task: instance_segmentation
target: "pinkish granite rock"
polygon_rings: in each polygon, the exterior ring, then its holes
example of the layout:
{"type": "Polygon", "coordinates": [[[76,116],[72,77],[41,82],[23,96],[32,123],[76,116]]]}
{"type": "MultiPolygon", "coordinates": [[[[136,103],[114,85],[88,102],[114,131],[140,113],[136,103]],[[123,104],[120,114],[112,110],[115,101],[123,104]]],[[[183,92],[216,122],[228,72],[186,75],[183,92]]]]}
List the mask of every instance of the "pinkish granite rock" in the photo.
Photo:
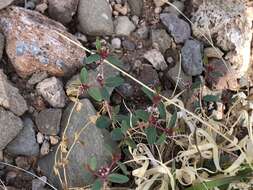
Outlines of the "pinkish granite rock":
{"type": "Polygon", "coordinates": [[[82,66],[82,59],[85,55],[85,52],[72,43],[61,37],[58,33],[60,33],[64,35],[78,43],[74,36],[68,33],[63,25],[48,18],[37,12],[17,7],[12,6],[0,11],[0,29],[2,29],[6,39],[6,52],[17,73],[20,77],[25,78],[37,71],[45,71],[54,76],[65,76],[73,73],[82,66]]]}

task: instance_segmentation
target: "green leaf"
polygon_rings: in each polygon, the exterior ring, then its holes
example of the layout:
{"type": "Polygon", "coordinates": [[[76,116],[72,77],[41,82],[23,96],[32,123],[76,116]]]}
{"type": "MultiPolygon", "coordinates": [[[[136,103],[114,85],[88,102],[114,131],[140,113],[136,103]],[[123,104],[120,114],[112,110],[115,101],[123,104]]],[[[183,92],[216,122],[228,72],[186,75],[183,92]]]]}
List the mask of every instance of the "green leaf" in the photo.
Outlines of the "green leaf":
{"type": "Polygon", "coordinates": [[[111,120],[106,116],[103,116],[99,117],[96,121],[96,126],[101,129],[108,128],[111,124],[111,120]]]}
{"type": "Polygon", "coordinates": [[[116,128],[111,132],[111,136],[114,141],[118,141],[122,139],[124,138],[122,137],[124,137],[122,132],[121,129],[122,128],[116,128]]]}
{"type": "Polygon", "coordinates": [[[224,76],[224,74],[222,72],[218,71],[213,71],[209,73],[212,78],[219,78],[224,76]]]}
{"type": "Polygon", "coordinates": [[[149,113],[147,111],[141,110],[140,109],[135,111],[135,116],[139,119],[140,119],[145,122],[147,122],[149,118],[149,113]]]}
{"type": "Polygon", "coordinates": [[[125,120],[123,120],[120,125],[121,125],[121,132],[124,134],[126,134],[128,130],[130,127],[129,123],[125,120]]]}
{"type": "Polygon", "coordinates": [[[237,181],[235,180],[240,180],[247,177],[248,176],[238,175],[240,176],[227,177],[223,178],[210,181],[204,183],[200,183],[186,189],[187,190],[203,190],[210,189],[210,190],[216,187],[217,187],[231,183],[237,181]]]}
{"type": "Polygon", "coordinates": [[[157,132],[155,127],[149,126],[151,127],[146,128],[145,132],[147,136],[147,140],[149,144],[154,144],[156,141],[157,136],[157,132]]]}
{"type": "Polygon", "coordinates": [[[166,110],[164,105],[162,102],[158,104],[158,108],[160,116],[160,118],[165,119],[166,119],[166,110]]]}
{"type": "Polygon", "coordinates": [[[143,87],[141,88],[143,92],[147,95],[150,100],[153,100],[153,97],[155,94],[147,89],[148,88],[143,87]]]}
{"type": "Polygon", "coordinates": [[[101,50],[102,44],[101,46],[101,42],[98,37],[97,39],[96,37],[96,47],[97,51],[101,50]]]}
{"type": "Polygon", "coordinates": [[[204,54],[203,62],[205,66],[206,65],[208,64],[208,58],[206,54],[204,54]]]}
{"type": "Polygon", "coordinates": [[[126,169],[128,168],[124,165],[126,164],[124,164],[119,161],[118,160],[117,164],[121,170],[125,175],[129,175],[131,173],[126,169]]]}
{"type": "Polygon", "coordinates": [[[101,190],[103,185],[103,183],[100,179],[96,179],[92,186],[92,189],[90,190],[101,190]]]}
{"type": "Polygon", "coordinates": [[[95,100],[99,102],[102,101],[103,97],[102,99],[102,95],[100,89],[101,88],[95,87],[90,88],[88,90],[88,94],[95,100]]]}
{"type": "Polygon", "coordinates": [[[219,99],[219,97],[214,95],[207,95],[203,97],[203,100],[206,102],[217,102],[219,99]]]}
{"type": "Polygon", "coordinates": [[[136,143],[130,138],[129,138],[124,141],[126,145],[127,145],[134,149],[137,147],[136,143]]]}
{"type": "Polygon", "coordinates": [[[109,175],[108,174],[108,179],[110,182],[122,184],[128,182],[129,180],[130,179],[126,176],[121,174],[113,173],[109,175]]]}
{"type": "Polygon", "coordinates": [[[85,58],[84,60],[84,64],[90,64],[94,62],[99,61],[101,57],[99,56],[101,55],[95,54],[91,54],[91,55],[85,58]]]}
{"type": "Polygon", "coordinates": [[[110,62],[112,64],[120,68],[123,68],[123,63],[115,56],[109,55],[107,59],[106,60],[110,62]]]}
{"type": "Polygon", "coordinates": [[[122,77],[118,76],[114,77],[110,77],[105,80],[105,86],[110,87],[117,87],[123,84],[124,83],[124,79],[122,77]]]}
{"type": "Polygon", "coordinates": [[[163,133],[158,139],[156,143],[155,144],[159,145],[163,144],[166,140],[166,136],[167,137],[165,133],[163,133]]]}
{"type": "Polygon", "coordinates": [[[110,101],[110,95],[106,87],[103,87],[100,89],[103,100],[108,101],[110,101]]]}
{"type": "Polygon", "coordinates": [[[97,167],[97,161],[96,157],[92,156],[94,157],[90,157],[92,158],[88,160],[88,164],[93,171],[95,171],[97,167]]]}
{"type": "Polygon", "coordinates": [[[177,112],[175,109],[174,113],[173,113],[169,123],[168,122],[167,128],[171,128],[175,127],[177,119],[177,112]]]}
{"type": "Polygon", "coordinates": [[[191,87],[192,90],[200,88],[202,83],[199,79],[198,81],[194,82],[191,87]]]}
{"type": "Polygon", "coordinates": [[[80,73],[80,80],[82,84],[89,82],[88,81],[88,72],[86,68],[84,67],[83,67],[80,73]]]}

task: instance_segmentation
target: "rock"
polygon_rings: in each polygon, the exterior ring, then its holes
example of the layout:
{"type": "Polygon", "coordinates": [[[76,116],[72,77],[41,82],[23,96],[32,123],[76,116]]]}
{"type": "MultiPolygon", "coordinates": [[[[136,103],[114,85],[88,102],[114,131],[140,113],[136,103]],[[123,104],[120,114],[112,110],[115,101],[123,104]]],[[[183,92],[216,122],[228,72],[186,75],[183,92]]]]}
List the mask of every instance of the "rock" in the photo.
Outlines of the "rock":
{"type": "Polygon", "coordinates": [[[56,20],[64,24],[68,24],[72,19],[72,16],[76,13],[79,0],[64,0],[66,1],[58,0],[48,0],[48,10],[49,16],[55,20],[56,20]]]}
{"type": "Polygon", "coordinates": [[[7,79],[6,75],[4,74],[2,70],[0,70],[0,106],[1,106],[12,111],[14,113],[19,116],[23,115],[28,109],[25,99],[23,98],[19,92],[19,90],[10,83],[7,79]]]}
{"type": "Polygon", "coordinates": [[[6,39],[6,52],[10,60],[19,76],[24,78],[29,76],[38,71],[47,71],[50,75],[61,76],[68,75],[73,73],[82,66],[82,60],[85,55],[85,52],[72,43],[62,37],[57,33],[60,33],[66,36],[72,40],[80,44],[72,35],[66,32],[66,28],[61,24],[50,19],[37,12],[17,7],[10,7],[0,11],[0,29],[2,29],[6,39]]]}
{"type": "Polygon", "coordinates": [[[143,9],[144,4],[143,0],[128,0],[128,3],[130,7],[131,11],[131,13],[132,15],[141,16],[143,9]]]}
{"type": "MultiPolygon", "coordinates": [[[[170,6],[166,7],[164,10],[164,12],[169,13],[171,13],[175,15],[180,15],[180,14],[174,7],[170,6]]],[[[174,1],[172,4],[175,6],[182,12],[184,11],[184,3],[180,1],[174,1]]]]}
{"type": "Polygon", "coordinates": [[[59,137],[57,136],[51,136],[49,137],[51,145],[55,145],[59,143],[59,137]]]}
{"type": "Polygon", "coordinates": [[[149,29],[144,22],[136,31],[135,34],[138,38],[143,39],[147,39],[149,35],[149,29]]]}
{"type": "Polygon", "coordinates": [[[45,139],[41,147],[40,152],[41,155],[44,156],[48,154],[49,154],[50,149],[50,145],[48,141],[46,140],[45,139]]]}
{"type": "Polygon", "coordinates": [[[39,178],[41,179],[33,179],[32,182],[32,190],[44,190],[44,186],[45,186],[47,181],[47,177],[46,176],[42,176],[42,177],[39,178]]]}
{"type": "Polygon", "coordinates": [[[136,49],[136,45],[133,41],[129,39],[124,39],[126,40],[123,40],[122,44],[123,48],[130,51],[134,51],[136,49]]]}
{"type": "Polygon", "coordinates": [[[43,134],[48,135],[58,135],[58,134],[60,131],[60,124],[62,113],[61,109],[44,109],[46,110],[42,110],[36,117],[35,121],[39,131],[43,134]]]}
{"type": "Polygon", "coordinates": [[[236,72],[232,69],[231,70],[231,66],[229,65],[226,66],[222,60],[214,58],[209,60],[207,65],[206,66],[206,81],[208,85],[213,90],[223,90],[228,89],[233,90],[237,90],[239,89],[239,85],[237,81],[237,76],[236,72]],[[230,68],[230,70],[227,69],[230,68]]]}
{"type": "Polygon", "coordinates": [[[220,49],[215,47],[216,48],[210,47],[206,48],[204,50],[204,55],[208,58],[216,58],[220,59],[222,58],[224,54],[220,49]]]}
{"type": "MultiPolygon", "coordinates": [[[[110,136],[107,130],[97,128],[93,123],[90,123],[80,135],[80,143],[76,143],[68,157],[68,163],[66,166],[66,171],[68,179],[69,186],[80,187],[89,184],[93,183],[94,178],[84,167],[87,163],[90,158],[94,156],[97,160],[97,167],[99,168],[108,164],[111,162],[111,155],[105,145],[108,145],[112,147],[112,150],[116,151],[116,147],[115,143],[111,141],[110,136]]],[[[81,109],[77,111],[74,109],[64,138],[68,138],[67,148],[69,151],[69,148],[72,144],[74,140],[76,134],[90,121],[90,117],[96,116],[96,112],[94,108],[88,99],[81,99],[80,102],[82,104],[81,109]]],[[[59,183],[57,182],[58,178],[54,175],[53,171],[54,157],[54,153],[50,153],[49,155],[44,158],[39,160],[38,164],[43,174],[44,174],[52,181],[55,186],[59,183]]],[[[72,102],[66,109],[63,114],[62,127],[66,127],[67,121],[69,117],[74,104],[72,102]]]]}
{"type": "Polygon", "coordinates": [[[52,78],[48,78],[39,83],[36,87],[36,89],[39,95],[42,95],[45,100],[53,107],[58,108],[62,108],[65,106],[67,98],[63,89],[62,82],[58,79],[54,77],[50,77],[52,78]]]}
{"type": "Polygon", "coordinates": [[[43,71],[41,72],[35,72],[27,82],[28,85],[34,85],[40,82],[48,77],[48,76],[47,72],[43,71]]]}
{"type": "Polygon", "coordinates": [[[113,28],[112,13],[109,4],[106,0],[80,0],[78,8],[78,19],[80,27],[80,30],[82,33],[94,36],[99,35],[111,35],[113,32],[113,28]]]}
{"type": "Polygon", "coordinates": [[[116,86],[116,91],[124,97],[129,98],[131,98],[134,94],[134,90],[132,85],[128,83],[125,83],[121,85],[117,87],[116,86]]]}
{"type": "Polygon", "coordinates": [[[250,46],[252,39],[252,34],[251,30],[252,22],[253,16],[252,18],[253,7],[249,5],[243,1],[235,1],[231,0],[225,1],[211,0],[207,2],[202,2],[198,4],[196,11],[192,13],[191,21],[193,22],[193,28],[192,26],[193,34],[199,39],[203,39],[203,34],[209,38],[209,37],[215,42],[215,46],[222,48],[222,50],[228,51],[232,50],[232,52],[226,57],[236,72],[238,79],[242,76],[247,72],[251,65],[250,60],[250,46]],[[202,31],[201,35],[200,31],[202,31]]]}
{"type": "Polygon", "coordinates": [[[160,7],[164,5],[166,1],[167,0],[153,0],[154,3],[156,7],[160,7]]]}
{"type": "Polygon", "coordinates": [[[38,132],[36,136],[37,142],[40,144],[42,144],[44,140],[44,135],[42,133],[38,132]]]}
{"type": "Polygon", "coordinates": [[[160,17],[161,21],[165,26],[168,32],[170,32],[170,33],[174,39],[176,43],[182,43],[186,41],[186,40],[190,38],[191,34],[191,29],[189,24],[185,21],[179,18],[178,17],[177,15],[169,13],[163,13],[159,15],[161,16],[160,17]]]}
{"type": "Polygon", "coordinates": [[[0,61],[1,61],[4,49],[5,45],[5,38],[3,34],[1,32],[0,34],[0,61]]]}
{"type": "Polygon", "coordinates": [[[0,150],[3,150],[7,145],[9,143],[17,136],[22,129],[23,127],[23,123],[21,119],[10,112],[5,110],[1,107],[0,108],[0,132],[1,130],[0,137],[0,150]]]}
{"type": "Polygon", "coordinates": [[[36,7],[36,6],[35,2],[31,1],[27,1],[25,4],[25,8],[28,9],[34,10],[36,7]]]}
{"type": "Polygon", "coordinates": [[[39,152],[39,145],[36,141],[35,133],[34,129],[34,125],[33,121],[29,118],[25,118],[23,121],[23,126],[24,126],[22,130],[13,141],[10,142],[6,148],[6,151],[11,154],[14,155],[33,156],[37,156],[39,152]]]}
{"type": "Polygon", "coordinates": [[[166,62],[162,54],[158,50],[154,49],[148,51],[142,56],[151,63],[156,70],[162,70],[162,71],[166,70],[167,66],[166,62]]]}
{"type": "Polygon", "coordinates": [[[127,4],[124,4],[123,6],[120,4],[115,4],[114,7],[115,11],[116,11],[122,14],[122,15],[126,15],[128,11],[128,7],[127,4]]]}
{"type": "Polygon", "coordinates": [[[175,85],[177,84],[179,86],[177,86],[180,91],[182,91],[190,87],[192,83],[192,77],[185,74],[182,68],[181,69],[180,75],[179,76],[180,67],[180,63],[177,63],[173,68],[169,69],[170,70],[166,73],[166,77],[175,85]]]}
{"type": "Polygon", "coordinates": [[[182,53],[182,67],[185,73],[191,76],[193,76],[201,74],[203,70],[202,51],[203,47],[201,43],[199,41],[195,40],[187,40],[184,45],[181,51],[182,53]]]}
{"type": "Polygon", "coordinates": [[[138,79],[145,84],[152,87],[156,87],[160,85],[160,82],[159,77],[157,72],[152,66],[147,64],[143,64],[138,76],[138,79]]]}
{"type": "Polygon", "coordinates": [[[30,160],[26,157],[20,156],[18,156],[15,160],[16,166],[25,170],[29,170],[29,169],[31,166],[30,160]]]}
{"type": "Polygon", "coordinates": [[[116,19],[115,24],[115,31],[116,35],[123,36],[128,36],[134,31],[136,27],[135,26],[129,19],[127,16],[120,16],[116,19]]]}
{"type": "Polygon", "coordinates": [[[0,3],[0,10],[6,7],[11,4],[14,0],[1,0],[0,3]]]}
{"type": "Polygon", "coordinates": [[[161,29],[157,29],[155,30],[151,30],[151,38],[153,46],[159,45],[158,46],[158,47],[162,54],[164,54],[167,49],[171,47],[172,41],[171,37],[169,36],[165,30],[161,29]]]}
{"type": "Polygon", "coordinates": [[[180,54],[179,50],[178,50],[174,48],[169,48],[169,50],[168,48],[164,54],[165,60],[166,58],[167,64],[169,69],[173,67],[177,64],[179,64],[180,54]]]}
{"type": "Polygon", "coordinates": [[[113,38],[111,42],[113,48],[118,49],[122,48],[121,47],[121,39],[119,38],[113,38]]]}
{"type": "MultiPolygon", "coordinates": [[[[74,75],[67,83],[65,87],[66,88],[66,92],[68,96],[76,97],[77,96],[77,92],[79,92],[79,87],[81,84],[80,79],[80,75],[78,74],[76,75],[74,75]]],[[[99,86],[99,84],[96,79],[98,74],[101,70],[101,68],[102,66],[98,66],[95,70],[89,70],[88,74],[89,78],[89,85],[94,86],[99,86]]],[[[103,70],[105,78],[105,80],[109,77],[111,77],[119,75],[119,72],[110,66],[106,64],[104,65],[103,65],[103,70]]],[[[85,92],[79,97],[89,97],[87,93],[85,92]]],[[[113,88],[109,88],[107,89],[110,95],[112,94],[113,88]]]]}

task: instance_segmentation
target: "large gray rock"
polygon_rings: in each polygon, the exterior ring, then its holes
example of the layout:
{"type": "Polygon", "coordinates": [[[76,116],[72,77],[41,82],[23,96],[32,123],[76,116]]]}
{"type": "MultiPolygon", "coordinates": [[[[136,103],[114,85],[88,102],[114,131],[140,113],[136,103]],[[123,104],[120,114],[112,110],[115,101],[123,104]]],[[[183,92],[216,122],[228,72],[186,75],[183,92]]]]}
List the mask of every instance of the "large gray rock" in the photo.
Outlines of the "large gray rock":
{"type": "Polygon", "coordinates": [[[7,152],[14,155],[35,156],[37,156],[39,152],[39,145],[36,141],[33,121],[29,118],[25,118],[23,121],[24,128],[22,130],[17,136],[14,140],[9,143],[6,148],[7,152]]]}
{"type": "Polygon", "coordinates": [[[174,39],[176,43],[182,43],[186,40],[190,38],[191,34],[191,29],[189,24],[185,21],[179,18],[178,17],[178,16],[174,14],[163,13],[159,15],[162,22],[165,26],[168,32],[170,32],[171,35],[174,39]]]}
{"type": "Polygon", "coordinates": [[[142,56],[151,63],[156,70],[162,70],[162,71],[166,70],[167,66],[167,64],[161,52],[156,49],[153,49],[148,51],[142,56]]]}
{"type": "Polygon", "coordinates": [[[143,10],[143,6],[144,4],[143,0],[128,0],[128,4],[129,4],[131,10],[131,14],[134,15],[141,16],[143,10]]]}
{"type": "Polygon", "coordinates": [[[187,40],[184,45],[182,49],[182,67],[185,73],[191,76],[193,76],[201,74],[203,70],[203,62],[202,58],[203,46],[199,41],[195,40],[187,40]]]}
{"type": "Polygon", "coordinates": [[[49,16],[55,20],[56,20],[64,24],[65,24],[69,23],[72,19],[72,17],[76,12],[79,0],[67,0],[61,1],[63,0],[49,0],[48,3],[49,4],[48,8],[49,16]]]}
{"type": "Polygon", "coordinates": [[[6,7],[11,4],[14,0],[1,0],[0,3],[0,10],[6,7]]]}
{"type": "Polygon", "coordinates": [[[54,76],[64,76],[72,74],[78,69],[82,67],[82,60],[85,55],[85,51],[84,51],[68,40],[65,39],[61,36],[63,35],[80,44],[73,35],[71,35],[63,25],[37,12],[18,7],[11,6],[0,11],[0,28],[6,38],[6,45],[5,50],[9,59],[18,75],[21,77],[26,78],[36,72],[41,71],[45,71],[54,76]]]}
{"type": "Polygon", "coordinates": [[[108,3],[107,0],[80,0],[78,8],[78,19],[80,27],[81,32],[85,34],[92,35],[92,36],[101,35],[110,35],[113,33],[113,29],[112,12],[108,3]]]}
{"type": "MultiPolygon", "coordinates": [[[[64,112],[63,117],[62,124],[62,128],[66,127],[68,122],[68,118],[70,117],[70,121],[67,129],[65,138],[67,139],[67,151],[72,144],[77,133],[85,127],[79,138],[79,142],[75,144],[75,145],[68,157],[68,163],[66,166],[66,173],[69,185],[69,186],[73,187],[79,187],[84,186],[93,182],[93,177],[84,167],[87,163],[89,159],[93,156],[97,158],[98,168],[107,164],[111,163],[111,156],[106,147],[106,145],[111,146],[115,151],[116,145],[110,140],[110,134],[105,130],[101,130],[91,123],[86,126],[87,122],[89,122],[91,117],[96,115],[96,111],[91,103],[88,99],[84,99],[80,100],[81,105],[82,103],[81,109],[77,111],[76,109],[73,110],[73,114],[71,116],[70,114],[73,108],[73,102],[68,106],[64,112]]],[[[53,182],[57,186],[58,182],[54,173],[52,165],[54,161],[54,157],[55,153],[53,152],[47,156],[39,161],[39,166],[43,173],[49,178],[49,182],[53,182]]]]}
{"type": "Polygon", "coordinates": [[[62,113],[61,109],[44,109],[37,115],[35,121],[36,121],[36,125],[41,133],[48,135],[54,135],[52,136],[58,135],[58,134],[60,131],[60,124],[62,113]]]}
{"type": "Polygon", "coordinates": [[[15,87],[8,81],[6,75],[2,72],[4,71],[0,70],[0,106],[1,106],[12,111],[14,113],[19,116],[24,114],[24,113],[28,108],[25,99],[20,95],[19,90],[15,87]]]}
{"type": "Polygon", "coordinates": [[[12,112],[7,111],[1,107],[0,108],[0,146],[0,150],[3,150],[7,145],[9,143],[17,136],[22,129],[23,127],[23,123],[21,119],[13,114],[12,112]]]}
{"type": "Polygon", "coordinates": [[[36,87],[38,94],[42,95],[45,100],[53,107],[58,108],[62,108],[65,106],[67,98],[63,89],[63,85],[61,81],[55,77],[50,77],[52,78],[48,78],[39,83],[38,84],[36,87]]]}
{"type": "Polygon", "coordinates": [[[0,62],[2,58],[2,57],[5,44],[5,38],[3,34],[1,32],[0,34],[0,62]]]}

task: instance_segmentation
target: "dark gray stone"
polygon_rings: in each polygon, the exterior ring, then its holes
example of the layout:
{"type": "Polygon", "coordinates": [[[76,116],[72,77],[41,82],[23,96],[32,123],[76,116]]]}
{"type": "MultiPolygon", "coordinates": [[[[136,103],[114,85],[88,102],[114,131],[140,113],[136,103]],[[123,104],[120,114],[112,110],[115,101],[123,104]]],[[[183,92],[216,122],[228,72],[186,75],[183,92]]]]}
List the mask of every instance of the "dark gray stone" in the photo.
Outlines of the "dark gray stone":
{"type": "Polygon", "coordinates": [[[37,156],[39,152],[39,145],[36,141],[33,121],[29,118],[25,118],[23,121],[24,128],[22,130],[13,141],[10,142],[6,148],[7,152],[14,155],[33,156],[37,156]]]}
{"type": "Polygon", "coordinates": [[[1,106],[12,111],[14,113],[19,116],[23,115],[28,109],[27,104],[25,100],[21,95],[16,87],[12,86],[12,84],[7,80],[7,76],[4,74],[2,70],[0,70],[0,106],[1,106]]]}
{"type": "Polygon", "coordinates": [[[36,122],[36,124],[40,132],[46,135],[50,135],[54,136],[59,134],[58,133],[60,132],[60,125],[62,113],[62,110],[60,109],[44,109],[37,115],[35,120],[36,122]]]}
{"type": "Polygon", "coordinates": [[[113,32],[113,28],[112,13],[109,4],[106,0],[80,0],[78,8],[78,19],[80,27],[81,32],[85,34],[92,35],[92,36],[101,35],[111,35],[113,32]]]}
{"type": "MultiPolygon", "coordinates": [[[[87,163],[90,158],[94,156],[97,160],[98,168],[105,165],[109,164],[111,161],[111,154],[107,151],[106,145],[110,145],[114,151],[116,148],[116,144],[110,139],[110,135],[108,131],[99,129],[92,123],[85,125],[90,121],[90,117],[95,116],[96,112],[91,102],[87,99],[83,99],[79,101],[82,105],[80,110],[73,109],[73,104],[72,102],[64,111],[63,118],[61,125],[64,129],[68,123],[68,119],[70,116],[70,121],[67,129],[65,138],[67,139],[67,151],[72,144],[77,133],[85,127],[85,128],[80,135],[79,142],[75,144],[75,145],[68,157],[68,163],[66,166],[66,172],[69,186],[80,187],[93,183],[94,178],[84,167],[87,163]],[[73,110],[71,117],[70,114],[72,110],[73,110]]],[[[56,185],[59,184],[53,171],[53,167],[55,151],[47,156],[39,160],[39,166],[44,174],[48,177],[49,181],[56,185]]]]}
{"type": "Polygon", "coordinates": [[[0,146],[0,150],[3,150],[7,145],[9,143],[17,136],[22,129],[23,127],[23,123],[21,119],[13,114],[12,112],[7,111],[1,107],[0,108],[0,146]]]}
{"type": "Polygon", "coordinates": [[[141,16],[143,10],[143,6],[144,4],[143,0],[128,0],[128,4],[129,4],[131,10],[131,14],[134,15],[141,16]]]}
{"type": "Polygon", "coordinates": [[[161,21],[165,26],[168,32],[170,32],[170,33],[174,39],[176,43],[181,43],[185,42],[185,40],[189,39],[191,35],[191,29],[189,24],[185,21],[179,18],[178,17],[178,16],[174,14],[163,13],[159,15],[161,16],[160,17],[161,21]]]}
{"type": "Polygon", "coordinates": [[[0,3],[0,10],[6,7],[11,4],[14,0],[1,0],[0,3]]]}
{"type": "Polygon", "coordinates": [[[185,73],[191,76],[193,76],[201,74],[204,68],[203,67],[203,60],[202,58],[203,46],[199,41],[195,40],[187,40],[184,45],[181,51],[182,51],[182,67],[185,73]]]}

